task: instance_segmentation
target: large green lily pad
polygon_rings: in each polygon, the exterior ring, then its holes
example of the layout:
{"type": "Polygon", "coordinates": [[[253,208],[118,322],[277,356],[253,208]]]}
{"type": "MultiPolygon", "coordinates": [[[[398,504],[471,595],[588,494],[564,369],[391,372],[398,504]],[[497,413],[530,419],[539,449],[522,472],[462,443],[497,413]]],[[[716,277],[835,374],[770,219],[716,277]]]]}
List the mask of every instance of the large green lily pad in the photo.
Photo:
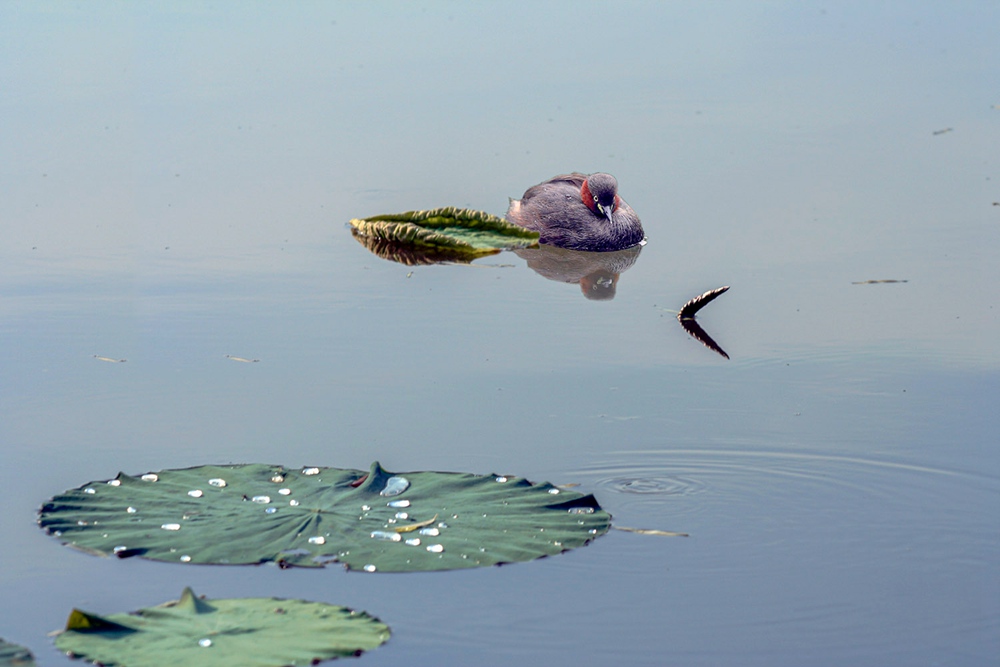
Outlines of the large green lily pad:
{"type": "Polygon", "coordinates": [[[320,661],[356,655],[379,646],[390,638],[389,627],[365,613],[323,603],[272,598],[255,598],[208,600],[199,598],[187,587],[179,600],[132,613],[101,616],[73,609],[65,629],[55,638],[56,647],[72,656],[103,665],[125,667],[189,667],[281,667],[287,665],[310,665],[320,661]]]}
{"type": "Polygon", "coordinates": [[[449,207],[430,210],[381,215],[360,219],[352,219],[350,224],[355,234],[371,239],[389,242],[396,245],[443,251],[452,259],[471,258],[508,249],[532,247],[538,244],[539,234],[482,211],[449,207]]]}
{"type": "Polygon", "coordinates": [[[32,653],[27,649],[21,646],[0,639],[0,667],[32,667],[36,664],[32,653]]]}
{"type": "Polygon", "coordinates": [[[338,561],[350,569],[397,572],[457,569],[529,560],[575,548],[608,531],[611,516],[601,509],[594,497],[515,477],[434,472],[390,473],[374,462],[369,471],[313,467],[295,469],[259,464],[196,467],[132,476],[121,473],[111,481],[93,482],[53,498],[40,510],[39,525],[71,546],[99,555],[138,556],[168,562],[219,564],[248,564],[274,562],[280,565],[316,567],[338,561]]]}

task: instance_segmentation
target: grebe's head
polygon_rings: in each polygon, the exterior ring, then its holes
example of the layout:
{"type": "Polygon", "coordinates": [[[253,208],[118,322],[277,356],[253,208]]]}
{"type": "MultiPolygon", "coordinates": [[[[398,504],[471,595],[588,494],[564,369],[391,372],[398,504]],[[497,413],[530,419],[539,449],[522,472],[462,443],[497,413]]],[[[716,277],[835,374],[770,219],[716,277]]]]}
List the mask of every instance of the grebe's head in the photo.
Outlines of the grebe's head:
{"type": "Polygon", "coordinates": [[[581,196],[585,204],[594,212],[611,220],[612,215],[620,203],[617,193],[618,184],[614,176],[606,173],[595,173],[586,178],[581,189],[581,196]]]}

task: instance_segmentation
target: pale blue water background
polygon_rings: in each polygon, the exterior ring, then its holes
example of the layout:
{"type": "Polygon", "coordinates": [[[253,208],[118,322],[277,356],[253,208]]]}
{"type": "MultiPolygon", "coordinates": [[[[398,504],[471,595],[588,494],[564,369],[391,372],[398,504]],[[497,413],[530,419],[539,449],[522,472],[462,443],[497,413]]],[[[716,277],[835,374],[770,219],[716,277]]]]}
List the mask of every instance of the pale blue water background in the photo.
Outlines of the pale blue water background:
{"type": "Polygon", "coordinates": [[[366,609],[393,626],[391,643],[361,658],[365,665],[995,665],[1000,651],[1000,187],[1000,7],[994,3],[564,3],[84,4],[11,2],[0,5],[0,503],[0,637],[29,646],[43,665],[67,664],[44,634],[61,627],[72,607],[116,613],[176,598],[185,584],[212,597],[297,596],[366,609]],[[34,526],[36,510],[50,495],[116,474],[230,461],[365,468],[376,458],[390,469],[513,473],[593,491],[620,525],[685,531],[689,539],[614,533],[559,558],[476,571],[411,575],[186,566],[88,557],[63,547],[34,526]],[[450,204],[498,212],[530,185],[568,170],[610,171],[643,221],[650,243],[619,281],[614,301],[589,301],[576,286],[542,278],[511,252],[466,266],[407,267],[372,256],[344,228],[349,218],[450,204]],[[703,311],[699,320],[732,357],[728,362],[687,337],[670,313],[695,294],[727,283],[733,289],[703,311]]]}

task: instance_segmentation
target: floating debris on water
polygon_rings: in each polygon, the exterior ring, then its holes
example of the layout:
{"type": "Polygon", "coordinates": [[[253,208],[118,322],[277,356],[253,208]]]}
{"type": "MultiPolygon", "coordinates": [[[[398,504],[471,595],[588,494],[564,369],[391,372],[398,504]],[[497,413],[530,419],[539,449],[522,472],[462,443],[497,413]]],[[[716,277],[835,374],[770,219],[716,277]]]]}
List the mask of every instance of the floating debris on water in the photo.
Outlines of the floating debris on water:
{"type": "Polygon", "coordinates": [[[680,532],[666,531],[655,529],[646,529],[626,527],[622,526],[612,525],[611,528],[620,531],[646,535],[668,536],[677,537],[689,537],[689,534],[680,532]]]}
{"type": "Polygon", "coordinates": [[[249,359],[241,357],[229,355],[227,353],[226,358],[227,358],[233,361],[245,363],[257,363],[261,360],[257,359],[249,359]]]}

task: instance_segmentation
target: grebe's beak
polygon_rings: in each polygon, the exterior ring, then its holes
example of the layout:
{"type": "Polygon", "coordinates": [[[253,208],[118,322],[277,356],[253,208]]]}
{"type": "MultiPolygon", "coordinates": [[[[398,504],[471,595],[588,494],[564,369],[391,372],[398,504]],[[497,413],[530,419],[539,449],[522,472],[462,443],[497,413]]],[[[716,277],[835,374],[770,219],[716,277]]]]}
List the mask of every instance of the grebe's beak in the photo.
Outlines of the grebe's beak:
{"type": "Polygon", "coordinates": [[[613,206],[605,206],[597,202],[596,206],[599,212],[603,215],[612,223],[613,206]]]}

